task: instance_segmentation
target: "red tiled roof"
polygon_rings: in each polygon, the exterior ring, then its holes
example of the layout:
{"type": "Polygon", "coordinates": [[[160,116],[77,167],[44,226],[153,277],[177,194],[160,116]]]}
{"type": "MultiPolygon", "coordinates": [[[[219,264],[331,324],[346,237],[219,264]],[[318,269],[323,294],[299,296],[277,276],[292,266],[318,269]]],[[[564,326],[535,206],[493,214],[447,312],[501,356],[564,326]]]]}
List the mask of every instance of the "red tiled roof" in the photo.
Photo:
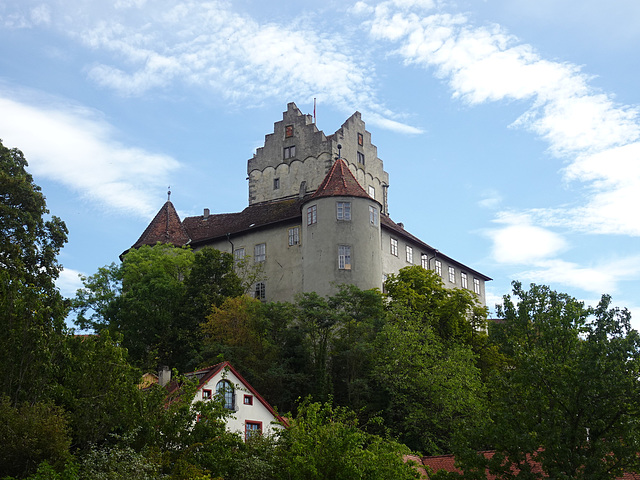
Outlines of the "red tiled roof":
{"type": "MultiPolygon", "coordinates": [[[[463,473],[462,470],[455,467],[455,459],[454,455],[442,455],[440,456],[430,456],[422,458],[422,464],[431,469],[433,473],[437,472],[439,470],[444,470],[448,472],[463,473]]],[[[539,463],[533,460],[527,454],[528,461],[532,468],[532,472],[541,473],[542,471],[539,463]]],[[[633,473],[624,473],[623,477],[617,477],[617,480],[640,480],[640,475],[633,473]]],[[[492,458],[495,453],[494,451],[487,451],[481,453],[488,459],[492,458]]],[[[496,476],[487,472],[486,476],[487,480],[495,480],[496,476]]],[[[514,466],[511,467],[512,472],[517,473],[519,470],[514,466]]]]}
{"type": "Polygon", "coordinates": [[[355,178],[351,171],[342,159],[338,158],[316,191],[311,198],[316,198],[334,196],[342,196],[361,197],[369,199],[371,198],[355,178]]]}
{"type": "Polygon", "coordinates": [[[190,239],[172,203],[168,200],[162,207],[140,237],[131,248],[137,248],[144,245],[154,245],[159,242],[165,244],[172,244],[176,246],[181,246],[187,244],[190,239]]]}

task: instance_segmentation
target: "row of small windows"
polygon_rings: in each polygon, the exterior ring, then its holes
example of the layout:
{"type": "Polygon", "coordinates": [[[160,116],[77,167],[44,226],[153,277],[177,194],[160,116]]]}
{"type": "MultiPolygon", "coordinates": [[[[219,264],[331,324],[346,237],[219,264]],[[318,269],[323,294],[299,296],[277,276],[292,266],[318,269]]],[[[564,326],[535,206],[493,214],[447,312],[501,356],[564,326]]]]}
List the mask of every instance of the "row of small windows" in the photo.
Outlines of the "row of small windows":
{"type": "MultiPolygon", "coordinates": [[[[405,250],[405,257],[407,263],[413,264],[413,247],[409,245],[406,245],[405,250]]],[[[397,257],[398,255],[398,240],[392,237],[390,239],[390,253],[397,257]]],[[[427,254],[423,253],[421,255],[421,266],[426,269],[430,269],[430,260],[427,254]]],[[[455,267],[449,265],[448,270],[449,283],[456,283],[455,267]]],[[[442,277],[442,261],[435,259],[434,270],[438,276],[442,277]]],[[[473,289],[475,293],[479,295],[481,294],[480,287],[480,280],[474,277],[473,282],[473,289]]],[[[461,272],[461,286],[464,288],[468,288],[468,278],[466,272],[461,272]]]]}
{"type": "MultiPolygon", "coordinates": [[[[349,221],[352,219],[351,210],[351,202],[336,202],[336,216],[337,220],[345,221],[349,221]]],[[[312,225],[317,223],[317,205],[312,205],[307,208],[307,225],[312,225]]],[[[371,226],[377,226],[379,222],[378,210],[376,207],[369,205],[369,218],[371,226]]]]}

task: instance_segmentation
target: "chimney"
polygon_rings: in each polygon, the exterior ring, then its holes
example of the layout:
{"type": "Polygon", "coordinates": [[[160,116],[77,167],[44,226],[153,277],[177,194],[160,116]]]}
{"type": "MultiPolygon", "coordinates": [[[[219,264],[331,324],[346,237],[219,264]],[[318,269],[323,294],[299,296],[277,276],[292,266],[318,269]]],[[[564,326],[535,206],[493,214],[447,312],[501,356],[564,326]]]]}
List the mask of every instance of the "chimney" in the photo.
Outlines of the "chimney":
{"type": "Polygon", "coordinates": [[[204,212],[203,217],[205,220],[208,219],[208,218],[210,214],[210,209],[208,208],[204,208],[204,212]]]}
{"type": "Polygon", "coordinates": [[[397,224],[399,227],[404,229],[404,224],[402,222],[398,222],[397,224]]]}
{"type": "Polygon", "coordinates": [[[158,382],[159,386],[163,387],[167,385],[171,380],[171,369],[167,366],[162,366],[159,368],[158,375],[158,382]]]}

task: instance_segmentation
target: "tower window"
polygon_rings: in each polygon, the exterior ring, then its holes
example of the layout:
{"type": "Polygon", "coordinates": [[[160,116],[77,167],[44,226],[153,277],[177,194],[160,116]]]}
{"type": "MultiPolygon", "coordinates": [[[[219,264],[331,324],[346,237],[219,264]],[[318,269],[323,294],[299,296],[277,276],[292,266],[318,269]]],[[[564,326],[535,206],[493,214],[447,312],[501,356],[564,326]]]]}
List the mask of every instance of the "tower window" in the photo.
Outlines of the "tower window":
{"type": "Polygon", "coordinates": [[[357,135],[358,143],[359,146],[363,146],[363,135],[362,133],[358,133],[357,135]]]}
{"type": "Polygon", "coordinates": [[[349,202],[337,202],[337,219],[340,220],[351,220],[351,203],[349,202]]]}
{"type": "Polygon", "coordinates": [[[296,154],[296,150],[295,145],[293,145],[288,147],[284,147],[283,152],[283,157],[284,159],[295,158],[296,154]]]}
{"type": "Polygon", "coordinates": [[[339,269],[344,270],[351,270],[351,247],[347,245],[339,245],[338,259],[339,269]]]}
{"type": "Polygon", "coordinates": [[[293,136],[294,129],[293,125],[287,125],[285,128],[285,137],[288,138],[293,136]]]}
{"type": "Polygon", "coordinates": [[[313,205],[307,208],[307,225],[317,224],[317,205],[313,205]]]}
{"type": "Polygon", "coordinates": [[[276,190],[280,188],[280,179],[278,178],[274,178],[273,181],[273,189],[276,190]]]}
{"type": "Polygon", "coordinates": [[[378,225],[378,211],[376,207],[370,205],[369,208],[370,223],[373,227],[378,225]]]}
{"type": "Polygon", "coordinates": [[[375,189],[372,185],[368,186],[368,193],[371,198],[375,198],[375,189]]]}
{"type": "Polygon", "coordinates": [[[365,155],[361,152],[357,152],[357,159],[358,163],[364,165],[365,163],[365,155]]]}

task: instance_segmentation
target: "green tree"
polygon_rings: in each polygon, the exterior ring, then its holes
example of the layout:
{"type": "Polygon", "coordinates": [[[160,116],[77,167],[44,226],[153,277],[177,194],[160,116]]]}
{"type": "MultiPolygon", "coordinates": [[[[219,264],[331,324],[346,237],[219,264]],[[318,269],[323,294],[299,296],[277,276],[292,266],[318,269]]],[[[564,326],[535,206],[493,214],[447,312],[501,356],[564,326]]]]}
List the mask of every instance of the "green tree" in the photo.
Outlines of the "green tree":
{"type": "Polygon", "coordinates": [[[69,449],[71,441],[66,416],[62,409],[49,403],[35,402],[30,403],[24,402],[15,408],[7,395],[1,395],[0,400],[0,470],[4,476],[24,477],[35,472],[40,463],[46,461],[53,467],[61,470],[67,462],[71,460],[69,449]]]}
{"type": "Polygon", "coordinates": [[[356,415],[346,407],[332,407],[330,403],[312,403],[307,399],[299,406],[297,415],[291,422],[290,427],[282,431],[277,445],[278,467],[278,479],[296,480],[333,479],[337,480],[370,479],[403,479],[418,478],[417,473],[411,465],[403,462],[403,455],[411,453],[404,445],[367,433],[359,427],[356,415]]]}
{"type": "Polygon", "coordinates": [[[470,478],[488,467],[502,478],[517,478],[600,479],[620,477],[624,471],[638,471],[640,467],[640,384],[640,335],[630,327],[630,316],[628,311],[610,307],[610,297],[604,295],[597,308],[588,308],[572,297],[551,290],[547,287],[534,285],[527,291],[518,282],[513,283],[513,296],[504,296],[504,305],[498,312],[503,321],[493,327],[492,337],[509,359],[509,367],[496,374],[490,383],[492,420],[478,441],[496,449],[496,454],[491,461],[468,453],[479,443],[462,442],[471,448],[460,457],[466,461],[470,478]],[[527,458],[538,461],[542,469],[540,473],[530,471],[527,458]],[[509,470],[510,464],[518,465],[520,473],[509,470]]]}
{"type": "Polygon", "coordinates": [[[2,332],[0,339],[0,393],[8,395],[14,407],[26,400],[33,402],[46,398],[50,390],[49,378],[55,371],[56,365],[55,358],[60,348],[65,328],[64,319],[67,312],[67,307],[54,283],[62,268],[55,257],[68,238],[65,224],[55,216],[45,219],[48,214],[44,195],[26,170],[27,162],[19,150],[6,148],[0,141],[0,328],[2,332]]]}
{"type": "Polygon", "coordinates": [[[93,276],[83,278],[84,288],[78,291],[73,303],[78,315],[78,325],[82,328],[91,328],[98,332],[104,328],[123,335],[123,346],[127,348],[133,363],[145,369],[154,369],[160,365],[169,365],[183,371],[191,369],[200,357],[199,326],[214,305],[220,305],[226,297],[240,294],[242,287],[234,272],[231,256],[208,247],[195,253],[187,248],[177,248],[164,243],[130,250],[124,257],[121,265],[113,265],[102,268],[93,276]]]}

